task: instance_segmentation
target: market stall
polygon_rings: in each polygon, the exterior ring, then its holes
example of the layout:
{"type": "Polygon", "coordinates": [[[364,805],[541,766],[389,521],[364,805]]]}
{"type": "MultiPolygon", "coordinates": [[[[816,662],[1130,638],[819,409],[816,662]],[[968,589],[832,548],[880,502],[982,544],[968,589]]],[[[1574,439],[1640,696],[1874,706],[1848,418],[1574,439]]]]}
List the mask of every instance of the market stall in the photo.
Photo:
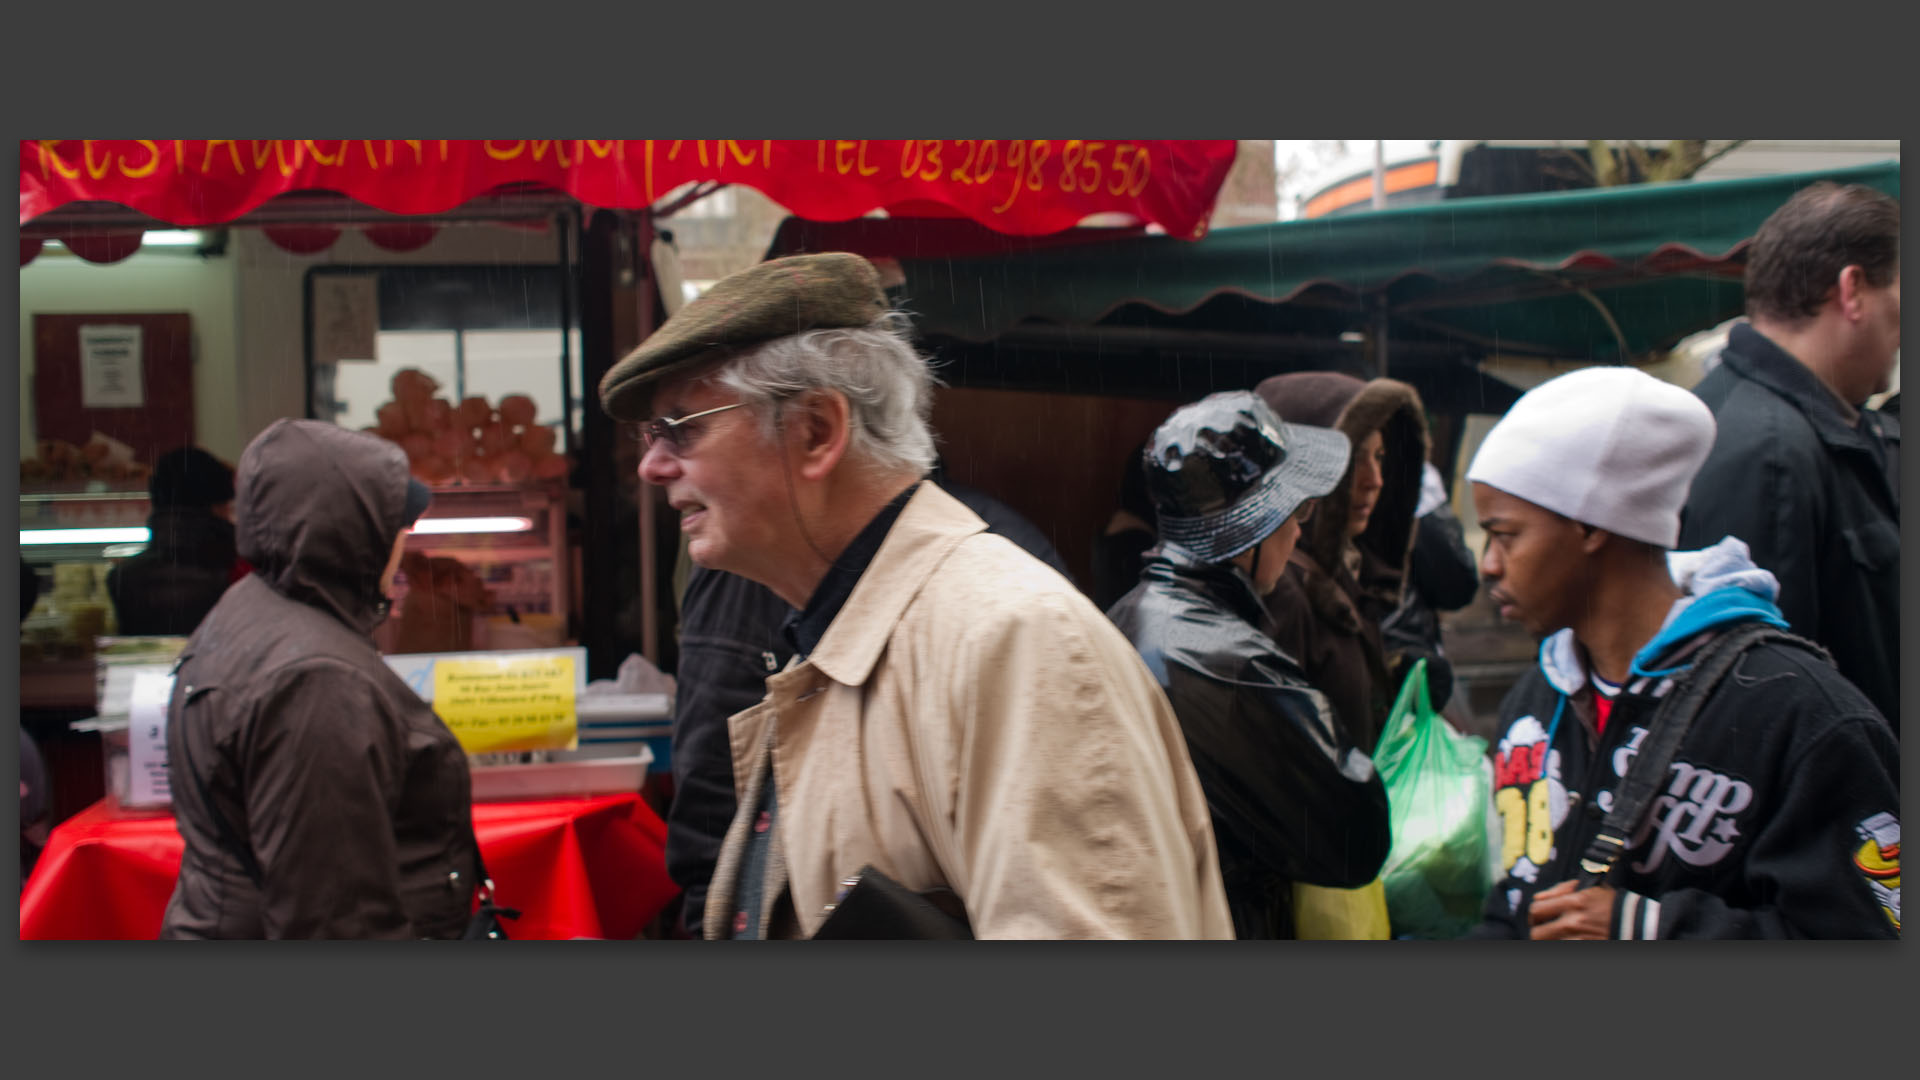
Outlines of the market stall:
{"type": "MultiPolygon", "coordinates": [[[[874,211],[980,223],[998,235],[1043,238],[1093,218],[1189,239],[1205,233],[1210,208],[1237,150],[1234,141],[932,140],[40,140],[21,143],[21,266],[29,266],[55,241],[84,263],[116,264],[171,230],[203,258],[219,255],[237,234],[258,235],[293,260],[320,257],[350,235],[398,258],[468,225],[547,234],[556,250],[552,264],[477,268],[338,264],[311,267],[299,282],[305,374],[291,381],[278,369],[251,382],[276,396],[278,412],[338,419],[364,407],[364,425],[401,444],[437,498],[410,541],[403,596],[378,642],[391,656],[462,663],[514,649],[532,656],[578,653],[572,733],[552,744],[476,754],[476,798],[485,775],[500,790],[511,766],[548,770],[522,797],[476,802],[476,824],[506,901],[563,862],[595,882],[610,875],[609,859],[659,868],[658,845],[539,846],[558,862],[501,864],[483,818],[518,837],[530,827],[514,807],[546,793],[589,807],[607,799],[553,771],[621,768],[644,755],[656,771],[667,767],[664,694],[584,694],[586,680],[611,680],[631,650],[670,669],[661,627],[672,547],[658,544],[653,501],[617,470],[614,425],[596,408],[567,410],[666,313],[650,260],[655,223],[726,184],[750,185],[807,218],[853,218],[874,211]],[[467,335],[557,325],[560,415],[528,415],[516,387],[477,392],[456,364],[448,377],[392,381],[385,401],[350,395],[344,366],[366,356],[371,331],[418,329],[425,309],[454,329],[456,357],[467,335]],[[634,651],[615,629],[618,572],[637,558],[646,624],[634,651]]],[[[109,795],[58,829],[29,890],[35,928],[59,936],[91,936],[47,913],[74,905],[72,891],[140,894],[123,876],[169,877],[167,820],[117,788],[113,762],[128,722],[107,705],[113,613],[100,594],[106,565],[139,549],[146,510],[140,467],[170,446],[193,442],[206,402],[160,400],[153,388],[183,389],[202,326],[146,330],[118,355],[119,398],[96,393],[104,356],[77,326],[48,324],[36,381],[50,388],[37,467],[22,469],[35,551],[57,584],[31,638],[22,707],[60,729],[81,720],[85,737],[109,739],[91,758],[49,754],[66,818],[79,790],[109,795]]],[[[627,936],[658,909],[643,902],[599,919],[605,936],[627,936]]],[[[533,896],[528,909],[556,904],[554,934],[595,933],[590,919],[563,920],[564,896],[533,896]]],[[[141,933],[149,914],[106,915],[98,925],[141,933]]],[[[651,836],[647,806],[628,799],[617,814],[651,836]]],[[[542,836],[573,836],[582,826],[549,814],[542,836]]],[[[248,414],[242,434],[273,418],[248,414]]],[[[87,327],[135,320],[90,318],[87,327]]]]}
{"type": "Polygon", "coordinates": [[[1745,246],[1763,219],[1799,188],[1819,180],[1863,184],[1897,194],[1900,165],[1892,162],[1828,172],[1628,186],[1559,193],[1468,199],[1326,219],[1220,229],[1190,244],[1147,235],[1086,236],[1076,244],[1024,244],[975,235],[970,250],[923,255],[912,248],[916,231],[904,221],[787,222],[768,255],[834,248],[899,259],[919,333],[955,360],[955,379],[1025,385],[1105,379],[1106,392],[1129,393],[1162,385],[1173,362],[1186,361],[1179,378],[1193,386],[1244,385],[1231,365],[1242,358],[1261,362],[1260,375],[1301,366],[1345,365],[1430,382],[1433,398],[1465,406],[1455,368],[1490,356],[1634,363],[1741,312],[1745,246]],[[1194,362],[1206,358],[1228,365],[1209,374],[1194,362]],[[1073,364],[1021,363],[1063,356],[1073,364]]]}
{"type": "MultiPolygon", "coordinates": [[[[53,238],[87,261],[114,262],[138,250],[147,231],[166,227],[259,229],[284,251],[323,252],[349,229],[392,251],[416,249],[441,228],[470,223],[553,226],[559,240],[562,411],[622,352],[647,334],[662,312],[648,265],[653,223],[724,184],[749,185],[808,219],[839,220],[874,212],[975,222],[999,235],[1043,238],[1097,217],[1182,238],[1204,236],[1209,211],[1238,149],[1232,140],[30,140],[21,142],[21,264],[30,263],[53,238]],[[583,364],[569,365],[569,337],[577,307],[583,364]]],[[[431,409],[435,389],[408,400],[397,381],[374,427],[407,447],[420,473],[440,487],[500,485],[553,493],[571,486],[592,508],[622,506],[612,465],[613,426],[594,409],[584,409],[577,440],[571,415],[562,418],[555,446],[493,399],[457,433],[414,411],[431,409]],[[467,433],[488,444],[464,447],[467,433]]],[[[608,547],[614,529],[584,530],[576,550],[558,549],[529,574],[558,581],[551,614],[587,646],[595,677],[609,677],[620,661],[608,589],[566,588],[568,578],[610,581],[619,562],[633,556],[608,547]]],[[[335,368],[368,347],[352,343],[393,305],[381,281],[344,276],[330,291],[361,294],[359,301],[308,305],[306,413],[326,418],[337,415],[335,368]]],[[[141,461],[192,436],[191,406],[144,400],[124,411],[83,408],[84,391],[71,389],[40,412],[66,418],[49,431],[47,453],[64,460],[99,427],[134,432],[130,456],[141,461]],[[168,421],[164,434],[149,434],[149,418],[168,421]]],[[[183,385],[154,366],[158,350],[145,349],[144,386],[183,385]]],[[[659,626],[649,603],[642,653],[661,661],[659,626]]],[[[443,411],[465,411],[472,396],[442,384],[443,411]]],[[[642,565],[654,566],[650,521],[638,528],[642,565]]],[[[79,359],[39,374],[47,386],[56,370],[92,370],[79,359]]],[[[130,476],[122,485],[87,483],[113,494],[138,490],[130,476]]],[[[482,616],[498,620],[512,606],[496,600],[482,616]]],[[[641,590],[657,593],[656,575],[645,574],[641,590]]],[[[63,342],[73,328],[48,331],[63,342]]],[[[455,550],[420,551],[460,558],[455,550]]]]}
{"type": "MultiPolygon", "coordinates": [[[[1123,458],[1175,406],[1217,390],[1246,389],[1272,374],[1327,368],[1367,378],[1382,372],[1415,385],[1428,408],[1437,468],[1452,482],[1477,433],[1518,398],[1528,376],[1588,362],[1658,364],[1678,341],[1741,314],[1746,246],[1762,221],[1801,187],[1819,180],[1865,184],[1897,195],[1900,165],[1889,163],[1817,173],[1641,185],[1563,193],[1463,199],[1323,219],[1221,229],[1188,244],[1146,234],[1082,230],[1037,241],[994,235],[967,222],[918,223],[901,220],[785,221],[766,254],[843,249],[899,262],[898,295],[947,385],[934,411],[956,479],[997,492],[1043,529],[1078,573],[1115,504],[1123,458]]],[[[1481,627],[1461,618],[1460,652],[1481,658],[1488,702],[1532,653],[1525,635],[1504,634],[1488,611],[1481,627]]]]}

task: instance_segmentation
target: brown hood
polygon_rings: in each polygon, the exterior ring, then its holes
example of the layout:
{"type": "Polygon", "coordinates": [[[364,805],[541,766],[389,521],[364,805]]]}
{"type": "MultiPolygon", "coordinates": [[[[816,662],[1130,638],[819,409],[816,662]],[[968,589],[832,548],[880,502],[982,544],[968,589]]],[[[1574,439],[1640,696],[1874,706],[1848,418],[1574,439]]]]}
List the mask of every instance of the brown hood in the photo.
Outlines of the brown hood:
{"type": "MultiPolygon", "coordinates": [[[[1397,594],[1412,552],[1423,463],[1429,450],[1424,406],[1413,386],[1391,379],[1361,380],[1338,372],[1307,372],[1272,377],[1259,383],[1255,390],[1284,421],[1338,429],[1348,436],[1354,447],[1375,430],[1382,431],[1386,455],[1385,484],[1365,531],[1355,542],[1373,569],[1392,580],[1374,583],[1397,594]]],[[[1352,461],[1337,487],[1322,499],[1298,546],[1330,573],[1341,565],[1348,540],[1344,530],[1351,502],[1352,461]]]]}
{"type": "Polygon", "coordinates": [[[329,612],[366,634],[386,616],[387,600],[378,586],[395,540],[402,528],[409,471],[404,451],[386,440],[319,421],[282,419],[272,424],[249,444],[240,461],[236,483],[235,518],[239,553],[268,585],[288,598],[329,612]]]}

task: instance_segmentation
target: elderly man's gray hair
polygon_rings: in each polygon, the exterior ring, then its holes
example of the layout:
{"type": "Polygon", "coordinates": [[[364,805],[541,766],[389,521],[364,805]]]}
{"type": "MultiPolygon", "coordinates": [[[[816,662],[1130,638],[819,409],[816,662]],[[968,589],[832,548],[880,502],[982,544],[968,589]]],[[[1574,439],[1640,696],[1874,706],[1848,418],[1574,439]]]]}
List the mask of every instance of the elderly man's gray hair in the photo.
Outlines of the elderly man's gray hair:
{"type": "Polygon", "coordinates": [[[779,403],[810,389],[831,389],[846,395],[850,409],[848,457],[881,470],[911,469],[924,475],[935,463],[935,448],[928,419],[934,378],[928,362],[916,352],[907,335],[907,319],[896,311],[866,327],[816,330],[776,339],[753,348],[724,363],[712,380],[735,391],[759,415],[763,433],[771,437],[777,429],[779,403]]]}

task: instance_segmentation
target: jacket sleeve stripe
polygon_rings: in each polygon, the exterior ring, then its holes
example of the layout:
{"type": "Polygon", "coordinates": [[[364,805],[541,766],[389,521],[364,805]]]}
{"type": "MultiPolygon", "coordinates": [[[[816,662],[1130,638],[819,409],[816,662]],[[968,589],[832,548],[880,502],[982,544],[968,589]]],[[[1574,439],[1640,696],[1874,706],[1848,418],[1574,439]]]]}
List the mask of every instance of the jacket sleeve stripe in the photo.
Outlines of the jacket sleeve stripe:
{"type": "Polygon", "coordinates": [[[1644,940],[1657,940],[1659,935],[1661,905],[1659,901],[1647,897],[1644,902],[1642,912],[1642,922],[1640,938],[1644,940]]]}
{"type": "Polygon", "coordinates": [[[1615,936],[1621,940],[1656,940],[1658,935],[1661,906],[1659,901],[1631,891],[1622,890],[1617,910],[1615,936]]]}

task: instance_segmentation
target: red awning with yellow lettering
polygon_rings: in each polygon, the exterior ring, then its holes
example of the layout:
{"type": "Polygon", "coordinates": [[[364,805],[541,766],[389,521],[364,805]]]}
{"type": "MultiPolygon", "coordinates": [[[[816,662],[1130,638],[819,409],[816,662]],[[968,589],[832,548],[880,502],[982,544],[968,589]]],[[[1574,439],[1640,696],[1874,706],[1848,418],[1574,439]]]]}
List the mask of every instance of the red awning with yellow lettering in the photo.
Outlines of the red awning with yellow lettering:
{"type": "Polygon", "coordinates": [[[437,214],[503,188],[531,186],[556,190],[594,207],[638,210],[688,182],[738,183],[756,188],[800,217],[823,221],[850,220],[877,209],[927,216],[936,207],[1010,235],[1040,235],[1071,228],[1092,215],[1121,214],[1185,239],[1200,236],[1238,148],[1234,140],[606,140],[22,140],[20,223],[77,201],[112,202],[172,225],[195,228],[235,221],[279,195],[314,190],[337,193],[391,214],[437,214]]]}

